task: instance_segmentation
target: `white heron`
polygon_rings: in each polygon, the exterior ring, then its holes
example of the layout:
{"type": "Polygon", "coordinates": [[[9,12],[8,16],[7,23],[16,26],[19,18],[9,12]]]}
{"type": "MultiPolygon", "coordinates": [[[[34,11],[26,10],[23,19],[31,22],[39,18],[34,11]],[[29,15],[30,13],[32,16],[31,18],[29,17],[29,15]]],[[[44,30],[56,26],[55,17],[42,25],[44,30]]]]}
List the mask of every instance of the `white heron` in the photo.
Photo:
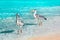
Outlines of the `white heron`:
{"type": "Polygon", "coordinates": [[[37,14],[37,10],[35,9],[33,10],[32,10],[34,18],[37,20],[39,26],[43,25],[42,24],[42,19],[47,20],[47,18],[43,17],[45,16],[39,15],[37,14]]]}
{"type": "Polygon", "coordinates": [[[18,13],[16,15],[16,23],[18,27],[19,25],[20,29],[19,31],[18,29],[18,33],[20,33],[21,32],[22,34],[22,26],[23,28],[24,24],[20,17],[18,13]]]}

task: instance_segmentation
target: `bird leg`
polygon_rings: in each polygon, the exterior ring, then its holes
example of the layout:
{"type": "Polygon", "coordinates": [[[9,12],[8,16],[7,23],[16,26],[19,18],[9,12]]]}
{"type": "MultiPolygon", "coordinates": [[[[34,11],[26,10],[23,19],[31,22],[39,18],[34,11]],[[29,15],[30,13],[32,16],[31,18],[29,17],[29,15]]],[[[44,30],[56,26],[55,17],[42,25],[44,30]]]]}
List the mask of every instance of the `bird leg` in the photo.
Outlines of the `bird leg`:
{"type": "Polygon", "coordinates": [[[19,31],[22,33],[22,30],[19,31]]]}
{"type": "Polygon", "coordinates": [[[21,28],[17,31],[19,35],[21,32],[22,34],[22,27],[19,27],[21,28]]]}
{"type": "Polygon", "coordinates": [[[42,26],[42,22],[41,23],[40,21],[39,26],[42,26]]]}
{"type": "Polygon", "coordinates": [[[22,30],[18,30],[17,33],[18,31],[17,35],[18,34],[22,33],[22,30]]]}
{"type": "Polygon", "coordinates": [[[42,26],[42,22],[41,21],[37,23],[39,24],[37,25],[42,26]]]}

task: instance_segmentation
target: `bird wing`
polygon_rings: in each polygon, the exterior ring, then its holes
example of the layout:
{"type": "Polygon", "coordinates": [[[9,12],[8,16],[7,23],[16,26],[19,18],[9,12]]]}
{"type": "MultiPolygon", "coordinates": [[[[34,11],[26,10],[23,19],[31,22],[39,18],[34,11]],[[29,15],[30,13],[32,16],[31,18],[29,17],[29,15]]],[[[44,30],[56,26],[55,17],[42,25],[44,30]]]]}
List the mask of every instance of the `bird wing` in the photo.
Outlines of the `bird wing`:
{"type": "Polygon", "coordinates": [[[46,20],[48,19],[44,17],[44,16],[36,14],[39,18],[44,18],[42,19],[46,20]]]}

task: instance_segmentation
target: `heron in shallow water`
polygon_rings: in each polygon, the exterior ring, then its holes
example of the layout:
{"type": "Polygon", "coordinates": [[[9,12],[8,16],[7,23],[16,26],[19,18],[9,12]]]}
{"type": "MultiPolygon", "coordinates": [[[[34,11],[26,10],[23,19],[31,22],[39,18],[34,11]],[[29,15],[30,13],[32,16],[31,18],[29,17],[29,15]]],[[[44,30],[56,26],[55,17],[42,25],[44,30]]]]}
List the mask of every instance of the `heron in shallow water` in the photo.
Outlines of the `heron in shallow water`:
{"type": "Polygon", "coordinates": [[[20,17],[20,16],[17,12],[16,17],[16,23],[18,27],[19,25],[20,29],[19,31],[18,29],[18,33],[20,33],[21,32],[22,34],[22,26],[23,28],[24,24],[20,17]]]}
{"type": "Polygon", "coordinates": [[[42,19],[46,20],[48,19],[43,16],[38,14],[37,15],[37,10],[35,9],[33,10],[32,10],[34,18],[37,20],[39,26],[43,25],[42,24],[42,19]]]}

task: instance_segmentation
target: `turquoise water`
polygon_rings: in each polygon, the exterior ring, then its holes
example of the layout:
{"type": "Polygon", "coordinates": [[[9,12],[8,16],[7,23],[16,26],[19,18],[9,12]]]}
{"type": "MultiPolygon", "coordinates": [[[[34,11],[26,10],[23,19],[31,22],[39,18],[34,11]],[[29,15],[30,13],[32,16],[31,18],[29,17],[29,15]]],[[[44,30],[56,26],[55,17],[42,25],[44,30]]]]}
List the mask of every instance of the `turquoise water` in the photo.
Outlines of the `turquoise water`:
{"type": "Polygon", "coordinates": [[[25,0],[26,1],[22,0],[14,0],[16,1],[12,0],[7,1],[9,0],[0,0],[0,17],[1,19],[4,15],[4,17],[13,16],[17,13],[20,13],[20,16],[27,16],[28,15],[29,16],[30,15],[30,11],[33,9],[37,9],[39,12],[38,13],[42,15],[60,15],[60,1],[58,0],[39,0],[41,1],[35,0],[36,1],[32,0],[34,1],[30,0],[31,1],[25,0]],[[43,10],[43,11],[42,12],[42,10],[43,10]]]}
{"type": "MultiPolygon", "coordinates": [[[[41,1],[34,0],[36,1],[32,0],[34,1],[30,0],[31,1],[25,0],[27,1],[22,0],[18,1],[20,0],[14,0],[16,1],[12,0],[7,1],[9,0],[0,0],[0,21],[8,20],[11,19],[9,20],[14,20],[14,23],[16,19],[15,16],[16,18],[16,13],[19,13],[22,19],[22,21],[23,19],[25,23],[27,20],[31,20],[34,19],[33,14],[31,12],[32,9],[37,9],[38,13],[38,14],[42,15],[46,17],[51,16],[60,16],[60,1],[58,0],[53,1],[55,0],[39,0],[41,1]]],[[[1,25],[3,25],[2,23],[1,25]]],[[[5,25],[5,24],[4,23],[4,25],[5,25]]]]}
{"type": "MultiPolygon", "coordinates": [[[[1,40],[5,40],[5,39],[8,40],[8,39],[11,40],[12,39],[13,40],[14,39],[15,40],[15,38],[17,38],[17,36],[15,31],[17,31],[20,28],[16,25],[16,13],[19,13],[20,14],[21,18],[25,24],[28,24],[28,25],[23,26],[23,33],[22,33],[22,37],[29,35],[28,36],[31,35],[32,36],[32,35],[41,35],[42,34],[43,35],[43,34],[46,34],[50,32],[56,32],[56,31],[60,32],[60,29],[59,29],[60,27],[59,26],[60,26],[60,0],[41,0],[39,1],[39,0],[37,1],[37,0],[34,0],[32,1],[32,0],[29,1],[28,0],[25,1],[25,0],[15,0],[15,1],[14,0],[10,0],[8,1],[8,0],[0,0],[0,32],[5,32],[4,34],[2,34],[0,33],[0,38],[1,40]],[[49,20],[45,21],[45,20],[43,21],[43,26],[39,29],[38,25],[37,24],[34,18],[33,15],[31,12],[32,9],[37,9],[38,12],[36,13],[45,16],[49,20]],[[13,33],[10,34],[4,35],[6,32],[8,32],[9,30],[13,30],[13,33]],[[38,30],[36,31],[36,30],[38,30]],[[37,32],[37,31],[39,31],[37,32]],[[35,34],[35,33],[37,33],[35,34]],[[14,35],[12,36],[12,35],[14,35]],[[7,37],[8,36],[8,38],[7,37]],[[56,27],[57,26],[57,27],[56,27]],[[35,30],[35,31],[34,30],[35,30]],[[36,31],[36,32],[35,32],[36,31]],[[10,38],[10,39],[9,38],[10,38]]],[[[10,31],[11,32],[11,31],[10,31]]]]}
{"type": "Polygon", "coordinates": [[[13,26],[16,26],[15,21],[16,21],[16,18],[15,17],[16,17],[16,13],[19,13],[23,21],[27,23],[30,23],[31,22],[31,23],[35,23],[33,22],[34,20],[33,14],[31,12],[32,9],[37,9],[38,12],[36,13],[44,16],[47,17],[47,18],[51,16],[60,16],[60,1],[58,0],[55,1],[54,0],[48,0],[48,1],[46,0],[44,1],[45,0],[35,1],[34,0],[32,1],[32,0],[28,1],[28,0],[24,1],[24,0],[18,1],[18,0],[14,1],[14,0],[9,1],[7,0],[5,1],[5,0],[0,1],[0,20],[1,22],[0,23],[1,28],[3,26],[4,29],[4,26],[7,27],[5,25],[6,25],[8,26],[11,25],[12,26],[12,22],[13,22],[13,26]],[[27,20],[29,20],[28,22],[27,20]],[[6,23],[6,21],[8,22],[6,23]],[[13,21],[11,22],[11,21],[13,21]],[[10,22],[9,21],[10,21],[10,22]],[[8,24],[9,23],[9,24],[8,24]],[[8,24],[8,25],[7,24],[8,24]]]}

